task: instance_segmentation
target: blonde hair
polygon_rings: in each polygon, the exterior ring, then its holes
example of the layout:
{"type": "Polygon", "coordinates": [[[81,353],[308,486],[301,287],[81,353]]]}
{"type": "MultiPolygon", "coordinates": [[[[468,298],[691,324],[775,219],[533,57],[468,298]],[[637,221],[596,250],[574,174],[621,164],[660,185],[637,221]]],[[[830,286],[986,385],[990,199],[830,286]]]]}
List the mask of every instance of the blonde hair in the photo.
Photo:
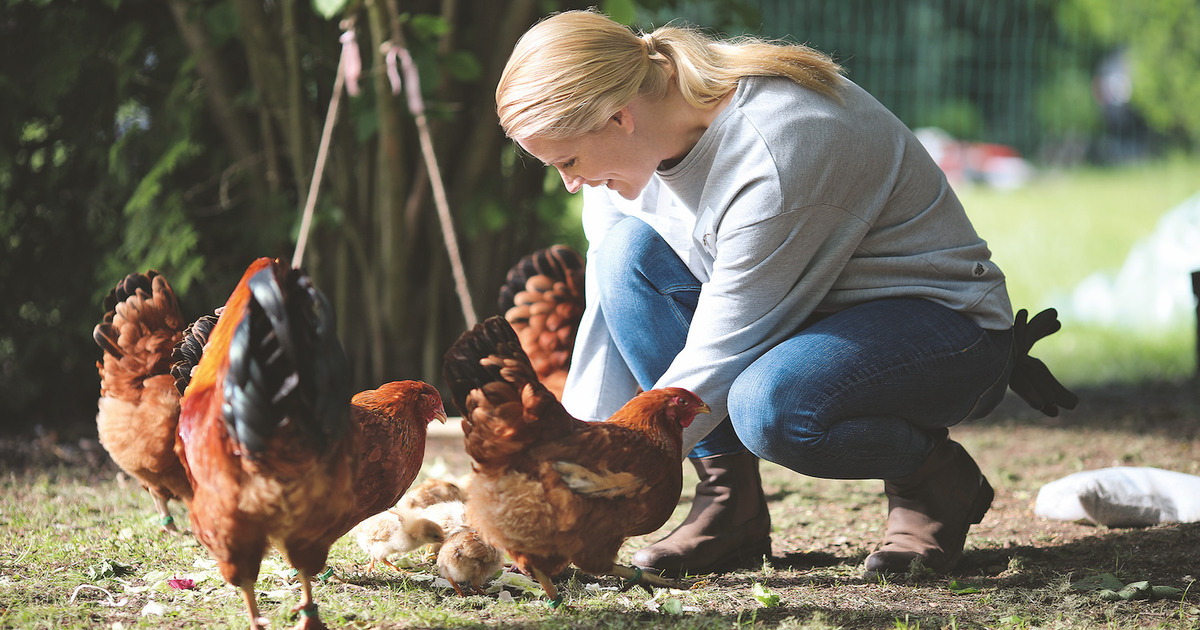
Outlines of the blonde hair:
{"type": "Polygon", "coordinates": [[[666,25],[641,36],[602,14],[591,10],[564,12],[548,17],[528,30],[517,43],[507,63],[496,90],[497,114],[508,138],[562,138],[598,130],[615,113],[641,94],[652,98],[664,96],[674,76],[684,98],[695,107],[713,107],[746,76],[784,76],[801,85],[835,97],[843,69],[827,55],[806,46],[746,37],[718,40],[690,27],[666,25]]]}

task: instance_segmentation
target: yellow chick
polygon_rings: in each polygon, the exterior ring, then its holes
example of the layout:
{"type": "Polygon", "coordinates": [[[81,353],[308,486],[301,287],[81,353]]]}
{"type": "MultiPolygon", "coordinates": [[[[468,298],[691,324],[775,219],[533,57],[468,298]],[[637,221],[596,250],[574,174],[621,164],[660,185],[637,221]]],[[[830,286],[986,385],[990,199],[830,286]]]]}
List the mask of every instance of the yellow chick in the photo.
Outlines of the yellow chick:
{"type": "Polygon", "coordinates": [[[460,596],[465,596],[463,585],[478,594],[483,594],[483,587],[491,577],[502,569],[504,556],[503,552],[483,540],[476,531],[464,525],[456,528],[447,535],[437,556],[438,573],[449,582],[460,596]]]}
{"type": "Polygon", "coordinates": [[[371,559],[365,571],[370,572],[378,561],[396,570],[401,571],[389,559],[394,556],[407,553],[424,545],[442,543],[444,536],[443,529],[436,523],[413,512],[392,508],[361,521],[351,532],[360,547],[371,559]]]}

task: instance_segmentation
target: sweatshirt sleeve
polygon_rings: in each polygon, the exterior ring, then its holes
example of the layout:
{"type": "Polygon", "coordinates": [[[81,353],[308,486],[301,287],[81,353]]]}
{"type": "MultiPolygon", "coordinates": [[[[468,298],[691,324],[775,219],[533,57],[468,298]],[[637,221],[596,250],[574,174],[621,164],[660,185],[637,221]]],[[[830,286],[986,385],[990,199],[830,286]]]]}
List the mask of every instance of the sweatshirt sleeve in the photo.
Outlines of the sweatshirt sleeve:
{"type": "MultiPolygon", "coordinates": [[[[585,270],[585,311],[578,331],[563,397],[563,404],[572,415],[587,420],[605,420],[634,396],[639,389],[636,380],[616,346],[600,304],[594,265],[587,264],[585,270]]],[[[693,249],[692,236],[694,216],[671,191],[655,176],[637,199],[627,200],[604,187],[583,187],[582,225],[589,243],[587,259],[598,248],[611,228],[626,217],[635,217],[645,222],[657,231],[697,278],[703,282],[709,277],[703,262],[693,249]]]]}
{"type": "MultiPolygon", "coordinates": [[[[678,386],[693,391],[712,408],[712,413],[697,417],[684,434],[685,453],[728,415],[728,395],[732,382],[763,354],[793,334],[821,303],[869,227],[860,219],[834,206],[812,206],[779,213],[746,225],[724,225],[718,230],[699,225],[696,232],[705,231],[715,253],[711,280],[703,287],[684,349],[679,353],[655,387],[678,386]]],[[[737,216],[739,204],[779,204],[777,193],[751,190],[740,196],[725,216],[737,216]]]]}

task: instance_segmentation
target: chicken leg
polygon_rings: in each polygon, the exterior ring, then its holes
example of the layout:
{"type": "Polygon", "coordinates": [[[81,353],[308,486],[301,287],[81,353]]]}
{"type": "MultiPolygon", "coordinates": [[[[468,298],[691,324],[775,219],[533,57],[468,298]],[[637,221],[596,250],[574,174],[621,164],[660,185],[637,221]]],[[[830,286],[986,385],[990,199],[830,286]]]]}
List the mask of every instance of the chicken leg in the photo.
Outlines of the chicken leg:
{"type": "Polygon", "coordinates": [[[312,594],[311,575],[305,571],[300,571],[301,597],[298,604],[292,611],[299,613],[299,620],[292,630],[324,630],[326,627],[320,619],[318,612],[318,608],[313,599],[312,594]]]}

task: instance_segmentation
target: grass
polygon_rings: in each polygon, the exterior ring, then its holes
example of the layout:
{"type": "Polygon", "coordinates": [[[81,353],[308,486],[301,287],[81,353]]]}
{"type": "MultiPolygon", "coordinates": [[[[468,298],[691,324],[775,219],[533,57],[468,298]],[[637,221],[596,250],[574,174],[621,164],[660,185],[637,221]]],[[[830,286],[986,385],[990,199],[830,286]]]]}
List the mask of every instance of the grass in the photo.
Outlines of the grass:
{"type": "MultiPolygon", "coordinates": [[[[1006,191],[977,187],[960,187],[958,193],[979,233],[987,240],[999,265],[1005,271],[1014,308],[1028,308],[1032,314],[1048,307],[1063,306],[1063,297],[1092,272],[1117,272],[1135,243],[1151,234],[1162,216],[1200,191],[1200,157],[1175,157],[1167,160],[1118,169],[1086,169],[1044,175],[1024,188],[1006,191]]],[[[1160,330],[1130,330],[1078,324],[1065,319],[1063,331],[1037,345],[1034,354],[1044,359],[1065,382],[1080,384],[1178,378],[1192,374],[1195,367],[1195,321],[1182,321],[1160,330]]]]}
{"type": "MultiPolygon", "coordinates": [[[[773,520],[773,559],[758,568],[688,581],[686,590],[659,591],[653,599],[641,591],[616,592],[617,580],[569,572],[558,578],[567,602],[555,611],[542,604],[539,591],[510,585],[508,602],[495,594],[462,598],[436,582],[433,568],[416,563],[405,576],[383,567],[365,574],[365,557],[349,539],[336,543],[329,561],[335,576],[315,588],[323,619],[333,628],[356,629],[514,627],[544,630],[563,628],[774,628],[811,630],[897,628],[1053,628],[1057,629],[1200,628],[1200,524],[1166,524],[1142,529],[1110,529],[1089,524],[1049,521],[1032,514],[1032,503],[1040,485],[1070,473],[1114,465],[1147,465],[1200,475],[1200,395],[1192,384],[1159,383],[1080,390],[1084,404],[1066,417],[1046,421],[1011,396],[989,420],[955,428],[953,435],[973,453],[998,492],[992,511],[972,531],[964,558],[953,575],[937,576],[918,571],[877,585],[861,580],[862,561],[883,535],[884,505],[880,482],[813,479],[764,463],[763,474],[773,520]],[[1143,580],[1180,589],[1181,595],[1157,600],[1111,602],[1071,587],[1079,580],[1109,572],[1125,584],[1143,580]]],[[[161,534],[147,494],[117,472],[91,439],[53,443],[0,441],[5,470],[0,480],[0,628],[245,628],[246,618],[239,592],[223,582],[205,551],[190,537],[161,534]],[[195,589],[173,590],[165,581],[172,577],[192,578],[195,589]]],[[[259,603],[274,627],[290,627],[297,591],[285,564],[273,555],[264,564],[258,587],[259,603]]],[[[442,436],[430,439],[425,474],[454,477],[468,470],[459,438],[442,436]]],[[[695,479],[688,466],[683,499],[667,529],[684,518],[695,479]]],[[[654,537],[632,540],[622,549],[622,559],[654,537]]]]}

